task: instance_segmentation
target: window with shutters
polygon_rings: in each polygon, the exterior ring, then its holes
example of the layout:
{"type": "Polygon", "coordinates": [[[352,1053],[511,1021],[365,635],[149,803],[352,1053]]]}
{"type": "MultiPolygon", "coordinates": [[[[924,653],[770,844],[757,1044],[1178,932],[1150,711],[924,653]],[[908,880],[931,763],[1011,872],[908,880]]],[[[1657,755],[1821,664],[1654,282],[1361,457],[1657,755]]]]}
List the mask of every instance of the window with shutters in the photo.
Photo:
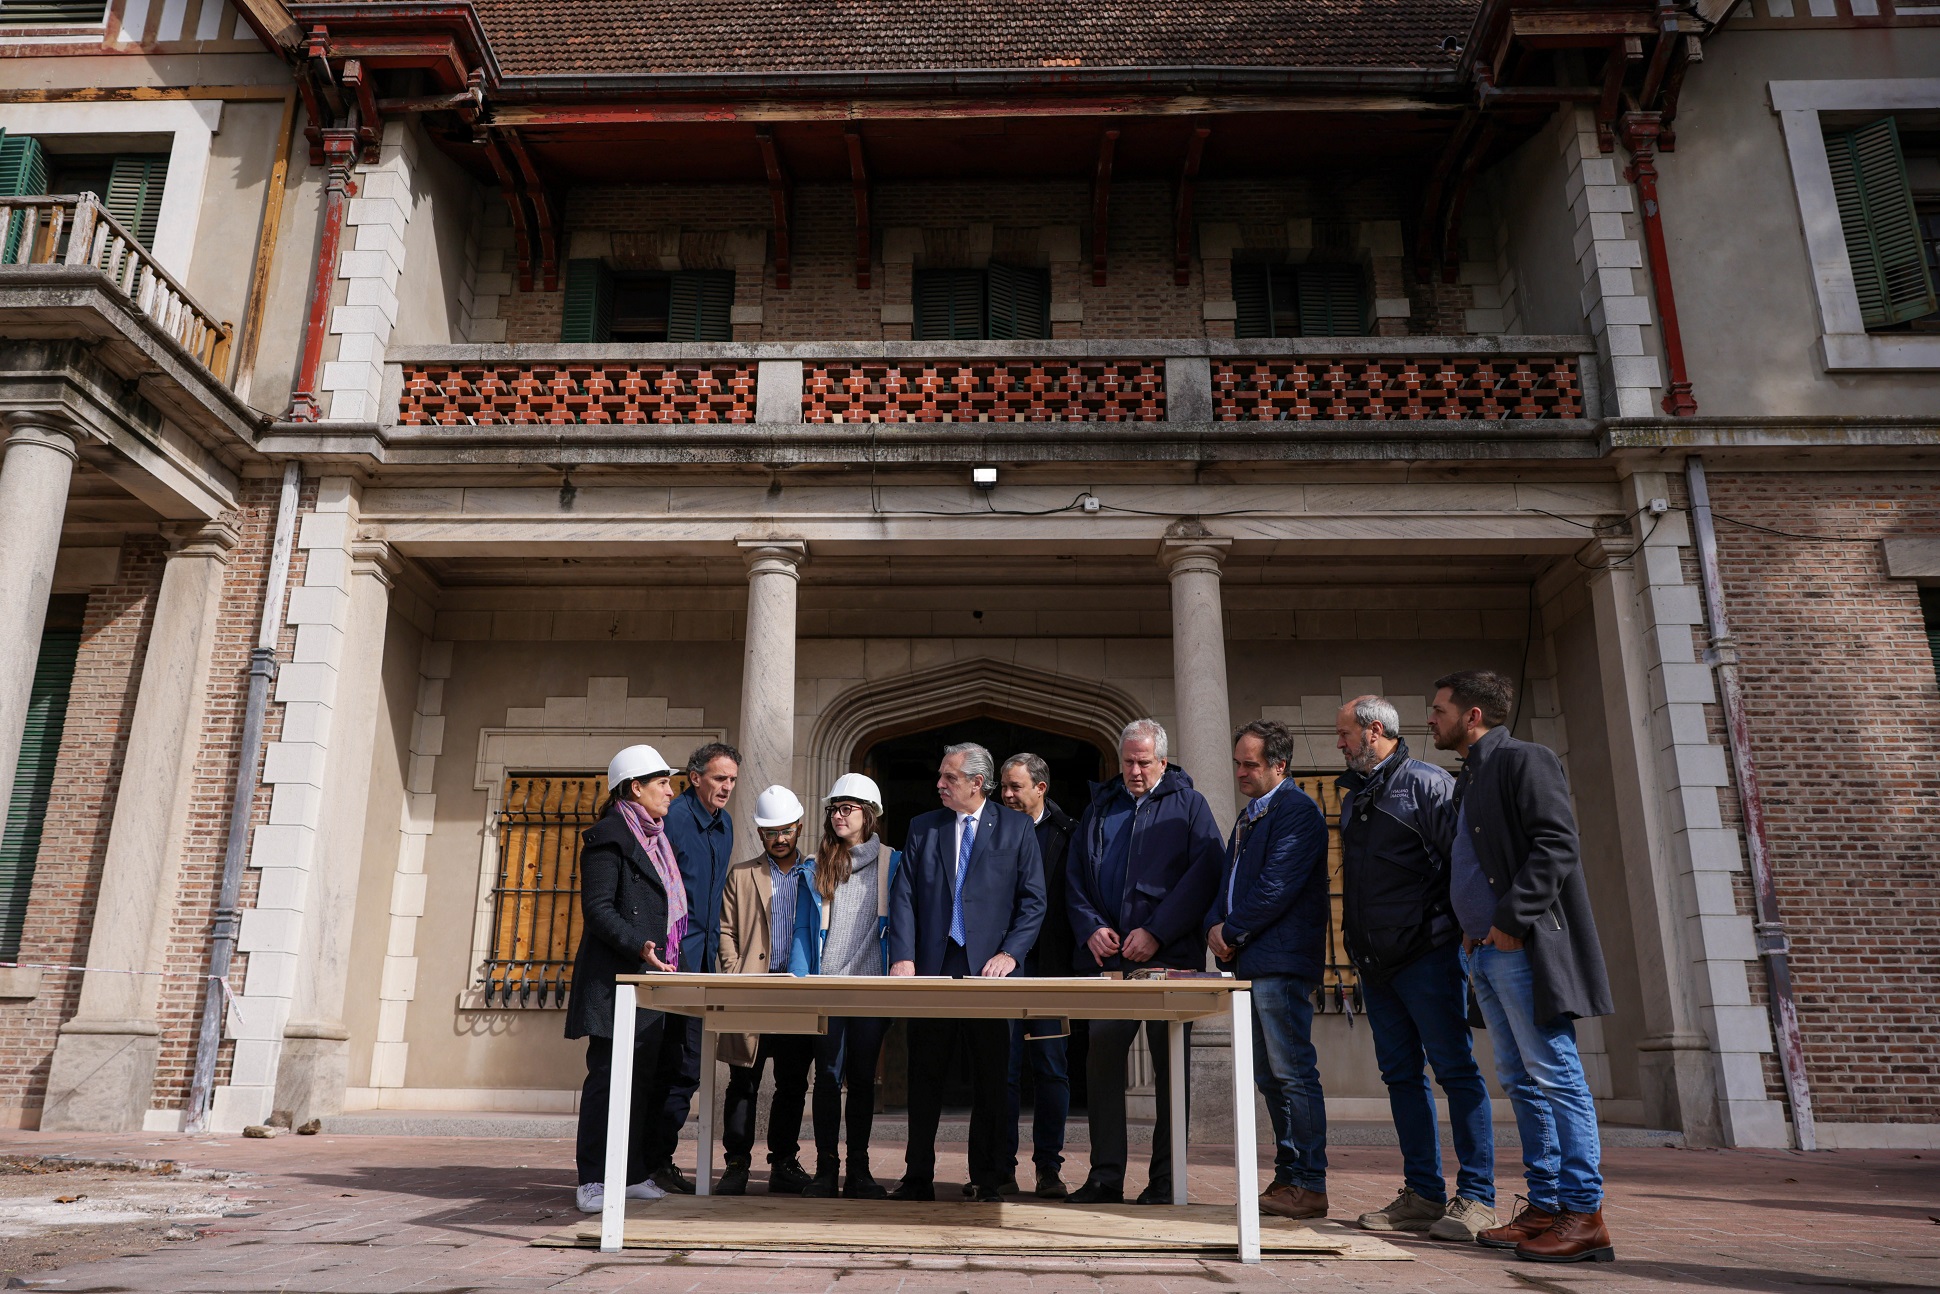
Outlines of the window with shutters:
{"type": "Polygon", "coordinates": [[[1936,682],[1940,682],[1940,588],[1923,588],[1919,590],[1920,604],[1924,628],[1936,677],[1936,682]]]}
{"type": "MultiPolygon", "coordinates": [[[[598,820],[606,801],[606,779],[602,774],[590,773],[514,773],[507,775],[496,823],[498,870],[494,889],[490,952],[483,975],[485,1005],[495,1008],[556,1008],[564,1006],[571,986],[573,963],[582,933],[579,857],[582,833],[598,820]]],[[[686,788],[685,774],[672,778],[677,793],[686,788]]]]}
{"type": "Polygon", "coordinates": [[[33,26],[72,27],[101,25],[106,17],[107,0],[0,0],[0,31],[12,28],[33,26]]]}
{"type": "Polygon", "coordinates": [[[1903,328],[1934,315],[1940,307],[1936,294],[1930,223],[1924,222],[1909,181],[1906,155],[1897,121],[1890,115],[1856,128],[1826,132],[1825,142],[1842,232],[1865,327],[1869,331],[1903,328]]]}
{"type": "Polygon", "coordinates": [[[919,340],[1007,340],[1049,338],[1049,276],[1046,270],[992,263],[987,269],[929,269],[916,271],[913,280],[913,336],[919,340]]]}
{"type": "Polygon", "coordinates": [[[1245,338],[1360,336],[1369,332],[1370,316],[1366,276],[1360,265],[1333,263],[1290,265],[1239,262],[1232,266],[1236,337],[1245,338]]]}
{"type": "Polygon", "coordinates": [[[1358,972],[1346,953],[1343,930],[1344,895],[1343,858],[1340,836],[1341,794],[1336,782],[1338,773],[1290,774],[1288,780],[1319,803],[1328,824],[1328,868],[1329,915],[1324,953],[1323,978],[1315,996],[1318,1010],[1335,1013],[1358,1012],[1363,1008],[1358,972]]]}
{"type": "Polygon", "coordinates": [[[733,271],[687,270],[664,273],[618,273],[596,258],[570,261],[566,278],[562,338],[565,342],[711,342],[732,340],[732,311],[735,279],[733,271]]]}
{"type": "Polygon", "coordinates": [[[85,597],[58,595],[51,599],[35,668],[15,780],[0,837],[0,960],[13,961],[18,955],[52,788],[82,631],[85,597]]]}
{"type": "MultiPolygon", "coordinates": [[[[49,193],[47,156],[39,141],[31,136],[7,134],[0,129],[0,197],[17,197],[49,193]]],[[[0,249],[0,263],[18,263],[21,255],[21,243],[25,231],[23,222],[9,222],[14,225],[0,249]]]]}
{"type": "Polygon", "coordinates": [[[60,194],[95,193],[108,211],[145,249],[153,247],[167,176],[169,153],[57,154],[49,156],[50,192],[60,194]]]}

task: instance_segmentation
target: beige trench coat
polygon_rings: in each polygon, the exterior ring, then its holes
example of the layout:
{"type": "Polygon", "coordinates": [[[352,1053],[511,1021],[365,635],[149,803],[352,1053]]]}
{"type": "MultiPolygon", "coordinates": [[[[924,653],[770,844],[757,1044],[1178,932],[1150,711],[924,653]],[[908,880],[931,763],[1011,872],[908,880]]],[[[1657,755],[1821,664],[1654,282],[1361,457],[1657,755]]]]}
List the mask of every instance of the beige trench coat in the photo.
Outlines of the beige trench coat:
{"type": "MultiPolygon", "coordinates": [[[[719,972],[726,974],[761,974],[770,973],[772,880],[766,854],[731,866],[726,878],[722,898],[719,972]]],[[[742,1067],[753,1065],[758,1049],[759,1034],[721,1034],[717,1044],[717,1059],[731,1066],[742,1067]]]]}

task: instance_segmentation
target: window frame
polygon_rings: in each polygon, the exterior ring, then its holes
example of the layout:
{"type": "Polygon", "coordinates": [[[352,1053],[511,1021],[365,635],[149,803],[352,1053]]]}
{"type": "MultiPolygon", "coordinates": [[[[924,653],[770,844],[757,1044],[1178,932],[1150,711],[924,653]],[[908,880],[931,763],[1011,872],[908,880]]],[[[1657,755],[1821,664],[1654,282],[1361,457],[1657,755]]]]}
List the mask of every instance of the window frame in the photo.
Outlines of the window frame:
{"type": "Polygon", "coordinates": [[[1940,109],[1940,77],[1869,80],[1769,81],[1770,101],[1780,120],[1791,167],[1820,318],[1822,363],[1828,372],[1940,371],[1940,334],[1917,332],[1870,332],[1866,331],[1835,193],[1822,114],[1873,113],[1883,115],[1940,109]]]}

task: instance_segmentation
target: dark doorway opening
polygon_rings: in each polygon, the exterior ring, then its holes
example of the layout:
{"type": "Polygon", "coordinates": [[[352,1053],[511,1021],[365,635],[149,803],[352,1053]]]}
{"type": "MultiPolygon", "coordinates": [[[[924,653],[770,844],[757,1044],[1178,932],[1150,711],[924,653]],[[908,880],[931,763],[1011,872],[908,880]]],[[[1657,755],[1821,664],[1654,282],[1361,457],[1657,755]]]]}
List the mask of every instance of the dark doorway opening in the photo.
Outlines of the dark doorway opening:
{"type": "Polygon", "coordinates": [[[862,770],[877,781],[884,797],[883,839],[900,849],[913,817],[940,807],[935,788],[943,748],[954,743],[975,742],[988,748],[999,766],[1013,754],[1032,752],[1045,759],[1051,768],[1050,797],[1074,818],[1081,816],[1089,795],[1089,784],[1100,779],[1101,757],[1097,745],[1084,740],[996,718],[978,717],[883,740],[872,745],[863,756],[862,770]]]}
{"type": "MultiPolygon", "coordinates": [[[[884,796],[883,840],[901,849],[913,817],[940,807],[935,788],[938,768],[945,746],[972,741],[987,748],[999,766],[1013,754],[1031,752],[1043,758],[1052,770],[1048,795],[1074,819],[1081,817],[1090,795],[1090,784],[1100,779],[1104,769],[1100,748],[1089,741],[993,717],[974,717],[926,730],[881,740],[868,747],[861,761],[862,770],[876,780],[884,796]]],[[[885,1108],[907,1108],[907,1050],[905,1024],[899,1021],[892,1027],[884,1049],[882,1097],[885,1108]]],[[[1085,1106],[1084,1066],[1087,1040],[1084,1021],[1073,1021],[1067,1059],[1074,1111],[1085,1106]]],[[[947,1111],[967,1111],[971,1097],[967,1057],[958,1055],[943,1097],[947,1111]]],[[[1031,1066],[1025,1064],[1020,1075],[1023,1158],[1028,1162],[1033,1085],[1031,1066]]]]}

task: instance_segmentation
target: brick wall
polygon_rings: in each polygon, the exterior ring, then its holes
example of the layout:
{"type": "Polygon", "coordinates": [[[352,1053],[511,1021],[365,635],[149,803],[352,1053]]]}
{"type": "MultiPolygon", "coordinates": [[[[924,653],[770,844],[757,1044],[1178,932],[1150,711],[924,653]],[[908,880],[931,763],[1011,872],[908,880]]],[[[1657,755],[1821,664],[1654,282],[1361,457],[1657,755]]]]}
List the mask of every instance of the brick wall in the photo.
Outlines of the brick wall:
{"type": "Polygon", "coordinates": [[[1788,932],[1815,1113],[1829,1121],[1940,1121],[1940,1019],[1932,998],[1940,973],[1940,689],[1926,640],[1915,585],[1885,578],[1879,539],[1888,535],[1940,533],[1940,474],[1732,474],[1714,469],[1710,476],[1730,623],[1741,648],[1754,751],[1765,802],[1778,897],[1788,932]],[[1730,524],[1729,518],[1839,542],[1781,538],[1730,524]]]}
{"type": "MultiPolygon", "coordinates": [[[[159,537],[128,538],[122,546],[117,582],[90,595],[22,940],[20,961],[79,966],[85,959],[112,815],[111,795],[120,772],[166,552],[159,537]]],[[[39,995],[31,1000],[0,1001],[0,1053],[9,1059],[0,1068],[0,1110],[20,1111],[32,1123],[42,1102],[58,1028],[78,1004],[82,976],[43,970],[39,995]]]]}
{"type": "MultiPolygon", "coordinates": [[[[1232,334],[1229,321],[1204,319],[1205,302],[1231,298],[1226,260],[1202,265],[1194,253],[1191,283],[1180,287],[1173,279],[1173,186],[1165,181],[1118,182],[1112,189],[1107,286],[1093,286],[1090,271],[1091,188],[1083,181],[883,183],[871,191],[876,254],[869,289],[856,288],[854,205],[849,185],[807,184],[795,188],[791,222],[794,285],[787,292],[775,288],[770,263],[758,301],[740,284],[736,305],[761,305],[762,324],[736,328],[736,340],[799,341],[907,339],[908,325],[883,322],[882,306],[909,302],[908,266],[882,264],[884,228],[943,229],[988,223],[1001,231],[1060,227],[1080,230],[1082,262],[1052,261],[1053,301],[1081,303],[1084,321],[1054,325],[1057,336],[1187,337],[1232,334]]],[[[565,213],[568,232],[617,233],[650,243],[653,230],[768,229],[772,218],[768,191],[759,185],[583,187],[570,193],[565,213]]],[[[1220,221],[1262,231],[1305,216],[1345,222],[1401,220],[1403,188],[1394,177],[1358,174],[1333,181],[1208,181],[1197,190],[1194,225],[1220,221]]],[[[1383,321],[1382,333],[1462,335],[1473,292],[1465,284],[1419,283],[1395,263],[1377,262],[1375,295],[1410,298],[1412,318],[1383,321]]],[[[563,293],[514,292],[500,304],[508,342],[548,343],[559,341],[563,293]]],[[[628,260],[616,239],[615,261],[628,260]]]]}

